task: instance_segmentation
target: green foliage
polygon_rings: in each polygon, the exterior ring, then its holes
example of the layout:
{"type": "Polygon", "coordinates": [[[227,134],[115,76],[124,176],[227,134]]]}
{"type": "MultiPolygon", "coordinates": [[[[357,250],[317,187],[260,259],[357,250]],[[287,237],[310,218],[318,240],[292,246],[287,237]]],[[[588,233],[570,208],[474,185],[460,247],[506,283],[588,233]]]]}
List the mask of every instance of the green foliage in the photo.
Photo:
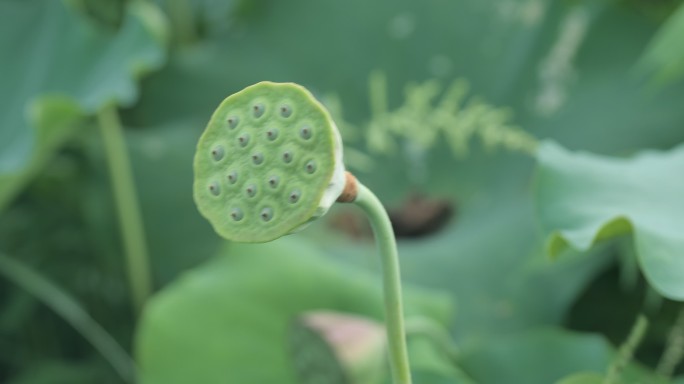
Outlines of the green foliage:
{"type": "MultiPolygon", "coordinates": [[[[591,243],[606,227],[636,237],[646,227],[652,239],[681,227],[679,206],[675,193],[681,168],[661,163],[626,180],[635,161],[617,158],[645,150],[674,148],[684,142],[680,46],[677,40],[682,11],[673,12],[677,1],[563,2],[540,0],[426,1],[361,0],[225,1],[209,0],[105,1],[101,0],[33,1],[0,1],[0,110],[0,250],[66,292],[127,351],[136,348],[139,361],[152,368],[149,379],[198,366],[209,367],[222,383],[231,373],[286,382],[294,380],[283,340],[270,336],[285,329],[292,314],[306,308],[341,309],[381,319],[373,243],[355,211],[334,207],[324,222],[269,246],[230,246],[216,256],[221,240],[197,211],[192,199],[193,157],[199,136],[214,108],[228,95],[261,80],[302,83],[330,108],[345,141],[345,162],[394,214],[417,226],[432,210],[411,205],[412,195],[450,205],[453,215],[444,227],[421,238],[401,238],[402,276],[407,283],[445,293],[436,309],[419,311],[444,323],[461,353],[454,359],[429,339],[412,335],[409,341],[415,383],[544,384],[566,380],[598,380],[616,355],[601,333],[620,346],[635,312],[641,309],[645,283],[636,273],[632,285],[618,285],[615,260],[631,253],[612,242],[591,243]],[[151,255],[156,293],[141,324],[132,315],[102,143],[88,118],[110,100],[120,107],[151,255]],[[586,213],[593,225],[584,229],[586,251],[571,252],[551,261],[544,250],[546,236],[586,213]],[[537,168],[577,180],[553,195],[573,206],[555,206],[552,222],[538,209],[556,201],[540,200],[537,168]],[[552,139],[566,147],[606,156],[566,153],[571,160],[550,170],[527,155],[549,156],[548,145],[534,138],[552,139]],[[156,32],[160,19],[149,3],[155,3],[168,14],[172,44],[168,55],[156,32]],[[613,208],[629,225],[613,227],[599,214],[613,208]],[[635,67],[667,87],[651,88],[635,75],[635,67]],[[445,319],[442,300],[456,308],[455,316],[445,319]],[[573,331],[579,315],[588,320],[581,333],[573,331]],[[578,171],[570,165],[589,158],[589,165],[578,171]],[[150,74],[141,83],[135,63],[150,74]],[[620,170],[605,175],[606,161],[620,170]]],[[[123,383],[102,355],[61,317],[14,283],[17,274],[0,280],[0,383],[123,383]]],[[[661,308],[650,306],[653,327],[622,376],[625,383],[658,383],[653,375],[674,321],[673,302],[665,300],[661,308]]],[[[674,379],[662,383],[682,383],[682,367],[674,362],[674,379]]],[[[676,242],[648,243],[651,254],[676,242]]],[[[664,159],[680,150],[648,156],[664,159]]],[[[645,272],[644,252],[635,246],[645,272]]]]}
{"type": "Polygon", "coordinates": [[[684,299],[684,280],[680,279],[684,271],[684,236],[682,232],[684,212],[684,181],[680,178],[673,178],[684,166],[684,147],[680,146],[668,152],[656,153],[644,153],[631,159],[618,159],[584,153],[572,153],[553,143],[546,143],[540,148],[537,187],[538,203],[542,223],[549,237],[548,252],[555,256],[569,245],[580,250],[587,250],[597,241],[633,232],[635,247],[641,268],[649,282],[666,297],[678,300],[684,299]]]}
{"type": "MultiPolygon", "coordinates": [[[[656,377],[651,371],[645,370],[635,362],[623,359],[622,354],[614,350],[605,339],[597,335],[576,333],[553,328],[546,328],[499,338],[497,343],[481,344],[463,352],[460,362],[461,366],[479,383],[495,383],[510,382],[571,384],[591,384],[597,382],[606,384],[605,376],[598,372],[606,372],[611,366],[611,361],[619,361],[622,365],[618,382],[628,384],[649,383],[658,384],[667,382],[656,377]],[[496,370],[490,369],[491,366],[497,366],[496,370]]],[[[637,336],[644,328],[638,328],[637,336]]],[[[624,343],[633,347],[630,343],[624,343]]]]}
{"type": "Polygon", "coordinates": [[[426,150],[435,146],[439,140],[446,140],[455,155],[464,156],[468,154],[469,143],[473,137],[478,137],[486,149],[491,150],[500,147],[530,154],[534,153],[537,143],[535,138],[510,122],[512,113],[511,109],[495,107],[475,97],[468,97],[469,84],[463,79],[454,80],[451,85],[444,90],[439,80],[431,80],[421,84],[409,83],[405,89],[404,103],[395,110],[389,111],[388,104],[387,80],[384,73],[372,72],[369,82],[369,95],[371,107],[371,119],[361,130],[366,134],[366,143],[369,149],[377,153],[389,154],[396,153],[399,139],[422,150],[426,150]]]}
{"type": "Polygon", "coordinates": [[[478,383],[552,383],[573,372],[586,371],[602,372],[610,362],[611,348],[601,336],[575,334],[567,331],[555,329],[543,329],[499,338],[497,343],[482,344],[477,347],[465,352],[461,360],[463,366],[478,383]]]}
{"type": "Polygon", "coordinates": [[[107,33],[90,24],[60,1],[40,0],[29,2],[8,1],[0,3],[0,50],[7,53],[0,67],[0,72],[7,74],[23,73],[23,76],[7,76],[0,95],[2,108],[0,126],[0,209],[8,202],[51,157],[52,153],[76,132],[76,122],[85,115],[92,114],[105,104],[113,102],[128,106],[132,105],[138,97],[136,78],[164,64],[164,21],[156,8],[138,1],[127,7],[124,23],[116,33],[107,33]],[[34,22],[42,28],[33,28],[34,22]]]}
{"type": "MultiPolygon", "coordinates": [[[[363,272],[318,258],[316,249],[285,238],[275,242],[259,245],[231,244],[223,254],[180,279],[151,301],[145,313],[137,335],[137,359],[141,366],[141,383],[231,382],[265,382],[296,383],[292,366],[287,353],[287,330],[290,322],[305,311],[323,308],[380,319],[382,315],[382,304],[379,285],[363,272]],[[278,281],[283,285],[275,290],[269,288],[270,281],[278,281]],[[268,368],[264,369],[262,361],[269,361],[268,368]]],[[[407,292],[407,313],[428,316],[446,322],[449,316],[449,307],[443,295],[423,292],[407,292]]]]}
{"type": "MultiPolygon", "coordinates": [[[[31,179],[37,173],[41,170],[59,148],[65,144],[70,138],[83,127],[77,122],[82,116],[77,106],[70,99],[57,97],[43,97],[44,102],[35,105],[33,110],[36,121],[36,126],[43,126],[43,129],[37,129],[37,135],[35,142],[37,150],[33,151],[35,153],[27,165],[20,170],[9,172],[0,172],[0,209],[4,208],[11,200],[31,179]]],[[[19,155],[9,155],[17,159],[19,155]]],[[[0,129],[0,134],[7,131],[0,129]]]]}
{"type": "Polygon", "coordinates": [[[0,253],[0,274],[5,277],[36,297],[62,317],[91,343],[94,348],[105,357],[124,381],[131,384],[134,380],[134,368],[132,360],[116,341],[96,322],[86,312],[75,300],[62,290],[24,265],[0,253]]]}

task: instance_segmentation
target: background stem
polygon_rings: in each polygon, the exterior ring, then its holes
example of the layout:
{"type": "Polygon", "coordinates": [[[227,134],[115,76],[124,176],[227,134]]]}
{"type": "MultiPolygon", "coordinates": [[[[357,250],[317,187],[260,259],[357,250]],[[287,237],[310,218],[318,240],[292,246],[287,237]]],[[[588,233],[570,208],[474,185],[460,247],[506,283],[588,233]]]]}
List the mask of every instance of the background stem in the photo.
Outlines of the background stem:
{"type": "Polygon", "coordinates": [[[684,309],[681,309],[667,339],[666,348],[664,353],[656,369],[657,374],[665,378],[671,378],[675,370],[684,357],[684,309]]]}
{"type": "Polygon", "coordinates": [[[136,194],[136,190],[119,117],[114,105],[107,105],[100,110],[97,116],[102,133],[112,188],[116,202],[120,228],[125,250],[128,275],[133,302],[137,315],[141,311],[144,304],[151,292],[151,288],[148,255],[142,219],[136,194]]]}
{"type": "Polygon", "coordinates": [[[106,330],[101,327],[76,301],[59,287],[20,262],[0,253],[0,275],[4,275],[7,279],[23,289],[53,310],[75,329],[103,356],[126,383],[134,383],[134,364],[131,358],[106,330]]]}
{"type": "Polygon", "coordinates": [[[606,375],[603,384],[616,384],[620,382],[620,376],[625,367],[629,364],[636,350],[644,336],[648,327],[648,322],[645,316],[639,314],[631,329],[626,341],[621,345],[612,363],[609,367],[606,375]]]}
{"type": "Polygon", "coordinates": [[[197,39],[194,22],[194,11],[191,4],[188,0],[167,0],[166,3],[167,10],[173,27],[172,30],[175,35],[174,37],[180,46],[192,43],[197,39]]]}
{"type": "Polygon", "coordinates": [[[388,338],[390,367],[395,384],[410,384],[411,380],[404,325],[400,273],[398,255],[395,238],[389,218],[382,204],[372,192],[359,182],[357,198],[354,202],[365,212],[369,219],[379,247],[381,258],[385,303],[385,313],[388,338]]]}

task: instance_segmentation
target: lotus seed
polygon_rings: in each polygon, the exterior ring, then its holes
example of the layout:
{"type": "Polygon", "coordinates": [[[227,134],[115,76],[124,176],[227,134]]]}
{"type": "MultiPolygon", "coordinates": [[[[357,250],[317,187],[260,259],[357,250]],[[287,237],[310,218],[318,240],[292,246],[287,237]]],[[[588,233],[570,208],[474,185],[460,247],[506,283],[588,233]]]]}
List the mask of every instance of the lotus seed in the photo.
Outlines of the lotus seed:
{"type": "Polygon", "coordinates": [[[312,136],[312,131],[310,127],[309,126],[305,126],[301,128],[300,133],[300,137],[306,140],[309,140],[312,136]]]}
{"type": "Polygon", "coordinates": [[[227,119],[227,120],[229,128],[232,129],[236,128],[239,122],[239,118],[236,116],[232,116],[227,119]]]}
{"type": "Polygon", "coordinates": [[[225,152],[222,146],[216,146],[211,152],[212,157],[215,161],[219,161],[224,157],[225,153],[225,152]]]}
{"type": "Polygon", "coordinates": [[[316,165],[314,161],[312,160],[311,160],[307,162],[305,166],[305,169],[307,173],[312,174],[316,171],[316,165]]]}
{"type": "Polygon", "coordinates": [[[293,159],[293,154],[289,151],[285,151],[282,156],[285,163],[290,163],[293,159]]]}
{"type": "Polygon", "coordinates": [[[264,158],[262,153],[259,152],[252,155],[252,160],[255,165],[259,165],[263,163],[264,158]]]}
{"type": "Polygon", "coordinates": [[[274,128],[275,129],[268,129],[270,130],[266,131],[266,135],[268,140],[273,141],[278,137],[278,130],[274,128]]]}
{"type": "Polygon", "coordinates": [[[235,184],[237,180],[238,176],[236,171],[233,171],[229,173],[227,177],[229,182],[232,184],[235,184]]]}
{"type": "Polygon", "coordinates": [[[238,137],[238,142],[241,147],[246,147],[249,142],[249,135],[247,134],[243,134],[238,137]]]}
{"type": "Polygon", "coordinates": [[[295,203],[300,200],[301,193],[297,188],[290,193],[289,198],[290,203],[295,203]]]}
{"type": "Polygon", "coordinates": [[[236,221],[240,221],[244,216],[243,211],[239,208],[233,208],[231,211],[230,215],[233,220],[236,221]]]}
{"type": "Polygon", "coordinates": [[[214,182],[209,185],[209,190],[212,195],[217,196],[220,194],[220,186],[215,182],[214,182]]]}
{"type": "Polygon", "coordinates": [[[254,197],[256,194],[257,189],[255,185],[253,184],[249,184],[245,190],[245,191],[248,197],[254,197]]]}
{"type": "Polygon", "coordinates": [[[282,105],[280,108],[280,112],[281,116],[286,118],[291,116],[292,112],[292,110],[290,106],[288,105],[282,105]]]}
{"type": "Polygon", "coordinates": [[[267,207],[261,210],[260,216],[262,219],[262,220],[267,222],[271,220],[273,216],[273,212],[271,208],[267,207]]]}
{"type": "Polygon", "coordinates": [[[254,117],[258,118],[262,116],[264,114],[265,108],[263,104],[262,103],[258,103],[253,106],[253,111],[254,117]]]}
{"type": "Polygon", "coordinates": [[[268,181],[268,183],[271,188],[275,188],[278,186],[279,182],[279,177],[277,176],[271,176],[268,181]]]}

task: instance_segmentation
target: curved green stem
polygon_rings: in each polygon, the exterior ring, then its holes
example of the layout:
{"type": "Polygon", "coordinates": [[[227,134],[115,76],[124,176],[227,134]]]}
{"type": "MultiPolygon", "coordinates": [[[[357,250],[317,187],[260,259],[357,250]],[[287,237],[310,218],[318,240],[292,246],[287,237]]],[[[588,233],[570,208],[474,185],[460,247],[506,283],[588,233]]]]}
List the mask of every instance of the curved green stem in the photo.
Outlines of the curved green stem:
{"type": "Polygon", "coordinates": [[[115,106],[110,104],[102,108],[97,115],[103,138],[113,191],[119,217],[120,230],[122,235],[126,255],[128,275],[136,313],[140,313],[145,302],[151,292],[151,288],[148,255],[142,219],[136,194],[136,190],[125,142],[123,131],[115,106]]]}
{"type": "Polygon", "coordinates": [[[358,194],[354,202],[365,212],[369,219],[378,244],[381,257],[385,303],[385,312],[389,350],[390,367],[395,384],[410,384],[411,380],[405,334],[402,303],[400,272],[396,242],[390,220],[382,204],[373,193],[359,182],[358,187],[358,194]]]}

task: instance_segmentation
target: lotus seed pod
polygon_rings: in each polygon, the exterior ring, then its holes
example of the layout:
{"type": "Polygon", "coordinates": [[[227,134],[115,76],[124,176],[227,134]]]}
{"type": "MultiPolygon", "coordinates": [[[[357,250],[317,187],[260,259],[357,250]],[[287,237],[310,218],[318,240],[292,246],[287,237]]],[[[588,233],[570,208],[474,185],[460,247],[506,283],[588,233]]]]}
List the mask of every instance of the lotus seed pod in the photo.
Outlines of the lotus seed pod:
{"type": "Polygon", "coordinates": [[[328,112],[304,87],[291,83],[260,82],[228,97],[216,109],[198,143],[194,161],[194,198],[201,214],[210,221],[217,233],[229,240],[244,242],[266,242],[298,230],[327,211],[344,189],[345,179],[340,135],[328,112]]]}
{"type": "Polygon", "coordinates": [[[385,364],[386,340],[384,327],[373,321],[359,316],[327,311],[311,311],[301,316],[291,325],[289,341],[293,364],[301,383],[306,384],[324,383],[335,384],[372,384],[382,382],[385,364]]]}

